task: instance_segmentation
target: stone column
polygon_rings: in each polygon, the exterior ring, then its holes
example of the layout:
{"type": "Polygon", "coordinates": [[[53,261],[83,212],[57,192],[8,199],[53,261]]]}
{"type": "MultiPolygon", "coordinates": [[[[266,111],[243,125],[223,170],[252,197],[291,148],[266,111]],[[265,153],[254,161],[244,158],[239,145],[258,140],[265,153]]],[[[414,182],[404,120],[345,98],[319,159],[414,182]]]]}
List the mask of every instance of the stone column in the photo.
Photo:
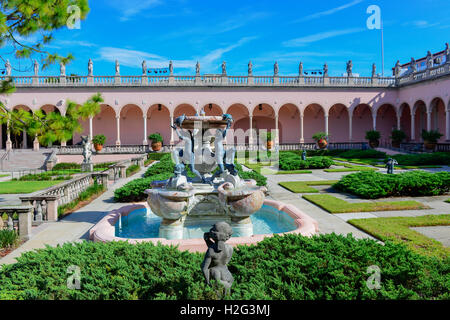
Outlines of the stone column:
{"type": "Polygon", "coordinates": [[[47,206],[47,220],[50,221],[58,221],[58,203],[57,199],[48,199],[46,200],[47,206]]]}
{"type": "Polygon", "coordinates": [[[411,141],[414,141],[415,139],[415,113],[414,109],[411,113],[411,141]]]}
{"type": "Polygon", "coordinates": [[[89,117],[89,140],[91,141],[93,138],[93,117],[89,117]]]}
{"type": "Polygon", "coordinates": [[[27,149],[28,145],[27,147],[27,136],[26,129],[24,129],[23,132],[23,138],[22,145],[22,149],[27,149]]]}
{"type": "Polygon", "coordinates": [[[447,110],[446,113],[446,140],[449,141],[450,139],[450,110],[447,110]]]}
{"type": "Polygon", "coordinates": [[[324,116],[325,124],[325,132],[328,136],[329,127],[328,129],[329,121],[329,116],[327,115],[324,116]]]}
{"type": "Polygon", "coordinates": [[[33,142],[33,150],[35,151],[39,151],[40,145],[39,146],[39,142],[36,135],[35,138],[33,142]]]}
{"type": "Polygon", "coordinates": [[[121,145],[120,136],[120,116],[116,116],[116,127],[117,131],[116,146],[120,146],[121,145]]]}
{"type": "Polygon", "coordinates": [[[9,121],[8,119],[7,126],[7,134],[6,147],[6,151],[8,151],[12,150],[12,142],[10,136],[9,125],[9,121]]]}
{"type": "Polygon", "coordinates": [[[428,111],[426,112],[427,116],[427,131],[428,131],[432,130],[431,119],[432,112],[430,111],[428,111]]]}
{"type": "Polygon", "coordinates": [[[373,130],[376,130],[376,123],[377,117],[377,113],[375,112],[376,113],[372,113],[373,123],[373,130]]]}
{"type": "Polygon", "coordinates": [[[352,123],[353,123],[352,119],[353,121],[353,110],[350,110],[349,113],[349,142],[352,142],[353,140],[352,123]]]}
{"type": "Polygon", "coordinates": [[[147,137],[147,116],[145,115],[143,116],[144,124],[144,137],[143,144],[144,146],[148,144],[147,137]]]}
{"type": "Polygon", "coordinates": [[[304,143],[304,116],[302,112],[300,115],[300,143],[304,143]]]}
{"type": "Polygon", "coordinates": [[[279,132],[278,119],[278,115],[276,115],[275,118],[275,127],[276,137],[275,142],[278,146],[279,142],[279,132]]]}
{"type": "Polygon", "coordinates": [[[253,127],[252,123],[253,121],[253,117],[251,114],[249,117],[249,145],[252,145],[253,143],[253,127]]]}
{"type": "MultiPolygon", "coordinates": [[[[171,129],[170,134],[170,145],[174,145],[174,131],[171,127],[170,131],[171,129]]],[[[173,123],[173,117],[171,114],[170,119],[170,124],[172,127],[173,123]]]]}
{"type": "Polygon", "coordinates": [[[31,205],[28,205],[24,210],[20,210],[18,214],[19,218],[19,238],[22,240],[29,240],[31,235],[32,221],[32,211],[33,209],[31,205]]]}
{"type": "Polygon", "coordinates": [[[397,130],[401,130],[401,114],[398,114],[396,111],[397,121],[397,130]]]}

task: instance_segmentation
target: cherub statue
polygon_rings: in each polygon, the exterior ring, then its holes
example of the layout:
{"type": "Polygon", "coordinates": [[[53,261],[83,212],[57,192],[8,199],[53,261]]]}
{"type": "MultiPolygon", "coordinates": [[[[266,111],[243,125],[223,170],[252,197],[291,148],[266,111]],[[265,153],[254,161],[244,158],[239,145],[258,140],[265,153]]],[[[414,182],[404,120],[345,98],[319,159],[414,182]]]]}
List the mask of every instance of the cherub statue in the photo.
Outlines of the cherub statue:
{"type": "Polygon", "coordinates": [[[201,266],[206,282],[209,286],[211,279],[215,280],[224,286],[227,294],[229,294],[234,279],[227,266],[233,256],[233,247],[225,243],[232,235],[233,231],[229,224],[225,222],[219,222],[214,224],[210,231],[204,234],[204,239],[208,248],[201,266]]]}
{"type": "Polygon", "coordinates": [[[84,158],[83,163],[91,163],[91,159],[92,153],[90,141],[88,136],[81,136],[81,138],[83,146],[83,156],[84,158]]]}
{"type": "Polygon", "coordinates": [[[388,174],[392,174],[394,173],[394,169],[395,165],[399,164],[398,163],[395,159],[389,158],[386,164],[387,172],[388,174]]]}

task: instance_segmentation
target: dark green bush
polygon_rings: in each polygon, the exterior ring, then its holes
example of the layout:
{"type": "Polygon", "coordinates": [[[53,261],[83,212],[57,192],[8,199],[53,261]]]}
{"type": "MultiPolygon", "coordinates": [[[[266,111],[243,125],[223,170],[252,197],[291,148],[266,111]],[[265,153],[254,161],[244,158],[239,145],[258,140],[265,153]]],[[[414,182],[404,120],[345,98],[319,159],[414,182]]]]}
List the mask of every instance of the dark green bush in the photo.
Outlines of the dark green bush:
{"type": "MultiPolygon", "coordinates": [[[[358,240],[350,236],[328,234],[310,238],[297,235],[276,236],[264,240],[255,246],[240,246],[236,249],[228,267],[235,278],[229,299],[242,300],[284,299],[293,300],[347,299],[351,300],[380,299],[450,299],[448,276],[450,269],[450,259],[441,260],[418,255],[405,247],[388,241],[384,246],[371,239],[358,240]],[[371,274],[367,273],[367,267],[377,265],[381,271],[381,289],[373,290],[368,288],[367,281],[371,274]]],[[[95,300],[118,299],[171,299],[194,300],[218,299],[217,288],[211,288],[205,284],[200,268],[203,257],[202,253],[181,252],[174,247],[143,243],[134,245],[124,242],[96,243],[90,241],[73,244],[67,243],[59,247],[47,247],[38,251],[29,251],[22,255],[15,264],[5,265],[0,271],[0,299],[50,299],[54,300],[71,299],[95,300]],[[67,268],[72,265],[79,266],[81,273],[81,291],[67,288],[67,268]]]]}
{"type": "Polygon", "coordinates": [[[136,179],[126,184],[122,187],[115,190],[114,195],[114,200],[117,202],[138,202],[147,200],[144,191],[151,188],[151,183],[154,181],[165,180],[170,178],[174,174],[171,172],[167,172],[165,173],[157,174],[147,178],[136,179]]]}
{"type": "Polygon", "coordinates": [[[290,171],[291,170],[314,169],[321,169],[328,168],[335,163],[330,158],[326,157],[310,157],[303,161],[298,154],[294,153],[287,152],[285,153],[280,153],[279,168],[282,170],[290,171]]]}
{"type": "Polygon", "coordinates": [[[175,165],[171,159],[171,154],[165,154],[164,156],[160,158],[159,162],[154,164],[150,167],[147,170],[144,174],[144,177],[150,177],[154,175],[158,175],[164,173],[173,173],[175,168],[175,165]]]}
{"type": "Polygon", "coordinates": [[[126,176],[128,177],[134,174],[140,170],[140,166],[135,164],[131,165],[126,169],[126,176]]]}
{"type": "Polygon", "coordinates": [[[88,187],[85,191],[81,192],[77,198],[66,204],[58,207],[58,217],[62,216],[66,213],[75,208],[81,201],[85,201],[89,199],[95,195],[102,193],[105,190],[103,185],[99,185],[98,183],[94,182],[94,184],[88,187]]]}
{"type": "MultiPolygon", "coordinates": [[[[13,246],[17,244],[18,242],[18,235],[16,231],[15,230],[11,230],[3,229],[5,230],[0,230],[0,248],[8,248],[13,246]]],[[[0,218],[1,220],[1,216],[0,218]]]]}
{"type": "Polygon", "coordinates": [[[371,149],[367,150],[349,150],[340,154],[339,157],[349,159],[362,159],[369,158],[382,159],[386,157],[386,153],[371,149]]]}
{"type": "Polygon", "coordinates": [[[105,163],[100,163],[94,164],[94,169],[100,168],[105,169],[106,169],[110,166],[115,164],[118,162],[103,162],[105,163]]]}
{"type": "Polygon", "coordinates": [[[81,165],[77,163],[57,163],[53,168],[53,170],[62,170],[77,169],[81,169],[81,165]]]}
{"type": "MultiPolygon", "coordinates": [[[[410,166],[425,165],[450,165],[450,152],[434,152],[436,153],[424,154],[400,154],[389,157],[396,159],[400,165],[410,166]]],[[[387,162],[387,159],[384,160],[387,162]]]]}
{"type": "Polygon", "coordinates": [[[153,152],[155,153],[148,153],[147,155],[147,159],[153,160],[157,160],[158,161],[165,156],[170,155],[170,153],[159,153],[153,152]]]}
{"type": "Polygon", "coordinates": [[[366,199],[374,199],[386,197],[405,196],[434,196],[444,194],[450,192],[450,172],[442,172],[432,173],[421,171],[413,171],[393,175],[383,174],[379,172],[366,171],[352,174],[343,177],[340,181],[332,186],[338,190],[350,193],[366,199]]]}

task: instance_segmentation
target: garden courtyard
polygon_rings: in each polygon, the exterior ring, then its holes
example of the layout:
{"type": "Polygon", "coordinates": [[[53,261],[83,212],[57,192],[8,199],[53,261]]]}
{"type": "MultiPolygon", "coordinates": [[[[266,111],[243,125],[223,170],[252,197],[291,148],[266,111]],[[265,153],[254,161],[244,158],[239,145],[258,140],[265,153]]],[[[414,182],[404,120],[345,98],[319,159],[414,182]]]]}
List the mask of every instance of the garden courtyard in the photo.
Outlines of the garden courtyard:
{"type": "MultiPolygon", "coordinates": [[[[395,175],[387,175],[384,163],[388,155],[370,150],[336,154],[332,152],[310,152],[305,160],[301,160],[299,152],[279,152],[279,168],[269,158],[259,157],[257,163],[244,162],[242,166],[237,166],[241,177],[255,179],[259,185],[265,185],[268,190],[266,198],[292,205],[318,222],[318,235],[311,238],[295,235],[267,238],[255,246],[239,246],[229,267],[236,276],[236,286],[231,295],[233,299],[449,299],[450,219],[448,154],[435,154],[432,159],[422,159],[430,155],[419,156],[395,155],[400,162],[407,164],[395,170],[395,175]],[[368,266],[380,266],[382,277],[382,290],[372,290],[366,284],[368,266]],[[252,265],[252,259],[258,261],[258,265],[252,265]]],[[[123,243],[95,243],[89,240],[89,231],[111,211],[127,205],[145,202],[146,196],[142,191],[148,189],[152,181],[167,179],[172,175],[173,165],[168,154],[149,154],[144,166],[135,166],[120,179],[108,182],[108,190],[94,191],[81,206],[60,215],[59,221],[43,223],[32,228],[30,240],[15,244],[0,261],[1,299],[161,299],[176,298],[199,299],[218,299],[216,292],[203,283],[197,271],[203,255],[198,253],[181,252],[176,248],[145,243],[135,245],[123,243]],[[67,265],[78,265],[82,270],[82,290],[71,290],[65,287],[67,265]],[[40,274],[27,279],[22,276],[36,269],[42,270],[40,274]],[[56,273],[56,278],[50,281],[46,277],[56,273]],[[99,289],[107,282],[111,289],[99,289]]],[[[1,194],[3,205],[19,196],[14,194],[1,194]]],[[[3,176],[2,181],[11,179],[3,176]]],[[[60,169],[69,165],[60,165],[60,169]]]]}

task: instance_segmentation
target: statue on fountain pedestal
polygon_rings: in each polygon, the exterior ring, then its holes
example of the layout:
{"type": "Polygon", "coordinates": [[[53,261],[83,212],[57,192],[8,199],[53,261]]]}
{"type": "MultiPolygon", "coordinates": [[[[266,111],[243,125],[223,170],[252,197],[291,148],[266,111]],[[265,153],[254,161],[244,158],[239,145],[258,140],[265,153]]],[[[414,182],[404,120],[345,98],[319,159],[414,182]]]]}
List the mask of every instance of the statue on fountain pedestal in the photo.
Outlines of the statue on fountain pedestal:
{"type": "MultiPolygon", "coordinates": [[[[218,170],[215,172],[210,181],[211,185],[213,183],[214,179],[224,173],[225,169],[224,163],[224,159],[226,155],[226,153],[223,146],[223,142],[226,137],[228,129],[231,127],[232,121],[231,115],[225,114],[227,115],[223,115],[223,119],[227,121],[227,125],[225,129],[216,129],[215,139],[214,142],[215,150],[214,155],[216,162],[218,166],[218,170]]],[[[233,166],[235,164],[231,163],[233,166]]],[[[226,164],[229,165],[231,164],[226,164]]]]}
{"type": "Polygon", "coordinates": [[[81,171],[84,172],[92,172],[93,170],[93,164],[91,160],[92,154],[92,148],[91,144],[89,140],[89,136],[81,136],[82,143],[83,147],[83,154],[82,152],[83,157],[83,161],[81,165],[81,171]]]}

